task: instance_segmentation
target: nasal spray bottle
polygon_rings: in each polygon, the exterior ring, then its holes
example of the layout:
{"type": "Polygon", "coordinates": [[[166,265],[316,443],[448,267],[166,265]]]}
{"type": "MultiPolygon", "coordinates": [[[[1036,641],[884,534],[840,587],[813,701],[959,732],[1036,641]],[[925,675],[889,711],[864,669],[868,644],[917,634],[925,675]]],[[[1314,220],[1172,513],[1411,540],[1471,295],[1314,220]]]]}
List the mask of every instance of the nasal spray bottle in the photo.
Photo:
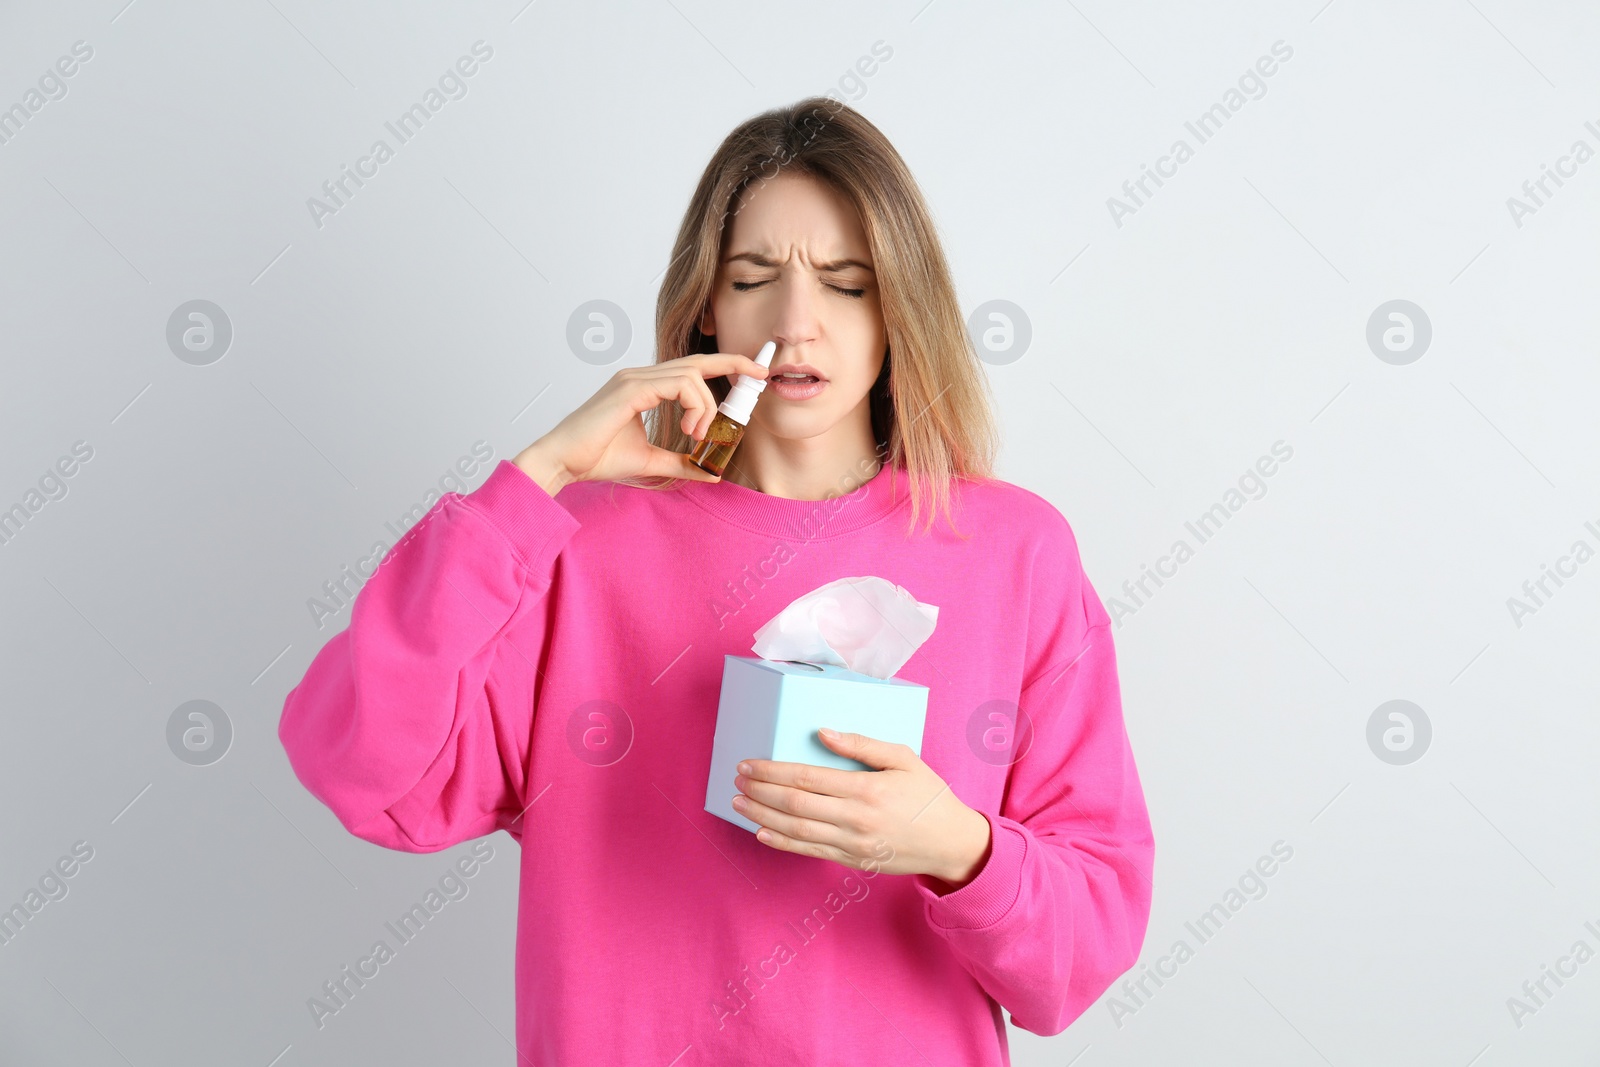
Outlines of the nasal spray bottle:
{"type": "MultiPolygon", "coordinates": [[[[722,402],[704,437],[690,453],[690,460],[703,470],[718,477],[722,476],[735,449],[742,439],[755,404],[767,384],[765,380],[740,374],[726,398],[722,402]]],[[[775,342],[767,341],[754,359],[763,368],[769,368],[776,349],[775,342]]]]}

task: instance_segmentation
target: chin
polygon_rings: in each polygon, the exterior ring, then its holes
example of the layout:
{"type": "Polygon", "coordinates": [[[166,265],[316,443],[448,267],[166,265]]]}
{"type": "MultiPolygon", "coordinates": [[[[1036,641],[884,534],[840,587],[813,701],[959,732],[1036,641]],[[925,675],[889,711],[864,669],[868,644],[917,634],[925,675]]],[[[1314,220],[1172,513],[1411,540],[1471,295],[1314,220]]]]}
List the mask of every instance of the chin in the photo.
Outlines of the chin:
{"type": "Polygon", "coordinates": [[[762,423],[763,428],[772,436],[779,439],[796,440],[810,439],[822,435],[838,424],[842,418],[841,413],[807,412],[802,416],[795,412],[795,417],[770,418],[762,423]]]}

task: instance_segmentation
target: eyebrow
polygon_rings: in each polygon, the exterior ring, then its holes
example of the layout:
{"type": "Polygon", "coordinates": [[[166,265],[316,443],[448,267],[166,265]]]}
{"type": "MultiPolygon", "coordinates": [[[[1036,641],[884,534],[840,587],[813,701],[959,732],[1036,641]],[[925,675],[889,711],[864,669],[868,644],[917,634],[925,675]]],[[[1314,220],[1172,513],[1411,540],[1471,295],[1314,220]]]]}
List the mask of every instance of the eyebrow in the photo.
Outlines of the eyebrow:
{"type": "MultiPolygon", "coordinates": [[[[723,263],[728,263],[743,260],[762,267],[777,267],[780,263],[758,252],[744,252],[728,256],[723,263]]],[[[852,259],[844,259],[818,265],[818,269],[824,272],[836,272],[851,267],[857,267],[876,274],[871,266],[863,262],[852,259]]]]}

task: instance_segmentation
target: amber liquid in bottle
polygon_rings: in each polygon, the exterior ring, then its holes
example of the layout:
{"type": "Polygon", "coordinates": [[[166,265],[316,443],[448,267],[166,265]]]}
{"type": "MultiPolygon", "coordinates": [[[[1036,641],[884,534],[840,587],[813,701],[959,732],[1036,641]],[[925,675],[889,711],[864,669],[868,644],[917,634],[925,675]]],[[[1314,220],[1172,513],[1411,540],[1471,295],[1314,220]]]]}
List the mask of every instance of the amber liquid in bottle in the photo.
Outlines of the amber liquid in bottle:
{"type": "Polygon", "coordinates": [[[705,436],[690,453],[690,460],[704,470],[718,477],[723,475],[734,451],[746,431],[746,427],[719,411],[710,425],[705,436]]]}

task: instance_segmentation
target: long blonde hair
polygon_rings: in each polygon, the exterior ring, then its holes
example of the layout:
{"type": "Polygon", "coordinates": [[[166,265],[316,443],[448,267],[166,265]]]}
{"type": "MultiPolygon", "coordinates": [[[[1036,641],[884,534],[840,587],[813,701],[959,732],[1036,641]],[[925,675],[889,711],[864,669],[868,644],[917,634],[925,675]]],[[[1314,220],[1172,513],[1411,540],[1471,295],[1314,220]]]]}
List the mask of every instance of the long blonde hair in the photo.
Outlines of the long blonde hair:
{"type": "MultiPolygon", "coordinates": [[[[881,461],[908,474],[911,500],[910,535],[929,496],[928,529],[938,508],[949,522],[952,479],[991,480],[999,440],[986,376],[970,341],[936,229],[916,182],[897,151],[877,127],[844,102],[818,96],[764,112],[733,129],[707,164],[681,223],[658,298],[656,313],[657,362],[718,349],[697,327],[711,297],[733,207],[751,180],[771,180],[786,169],[824,181],[857,207],[869,244],[889,343],[881,374],[870,391],[872,430],[881,461]]],[[[647,418],[650,443],[675,452],[689,452],[695,443],[681,428],[683,410],[676,400],[663,401],[647,418]]],[[[640,488],[671,489],[685,479],[652,477],[623,480],[640,488]]],[[[706,380],[719,404],[731,386],[727,377],[706,380]]]]}

